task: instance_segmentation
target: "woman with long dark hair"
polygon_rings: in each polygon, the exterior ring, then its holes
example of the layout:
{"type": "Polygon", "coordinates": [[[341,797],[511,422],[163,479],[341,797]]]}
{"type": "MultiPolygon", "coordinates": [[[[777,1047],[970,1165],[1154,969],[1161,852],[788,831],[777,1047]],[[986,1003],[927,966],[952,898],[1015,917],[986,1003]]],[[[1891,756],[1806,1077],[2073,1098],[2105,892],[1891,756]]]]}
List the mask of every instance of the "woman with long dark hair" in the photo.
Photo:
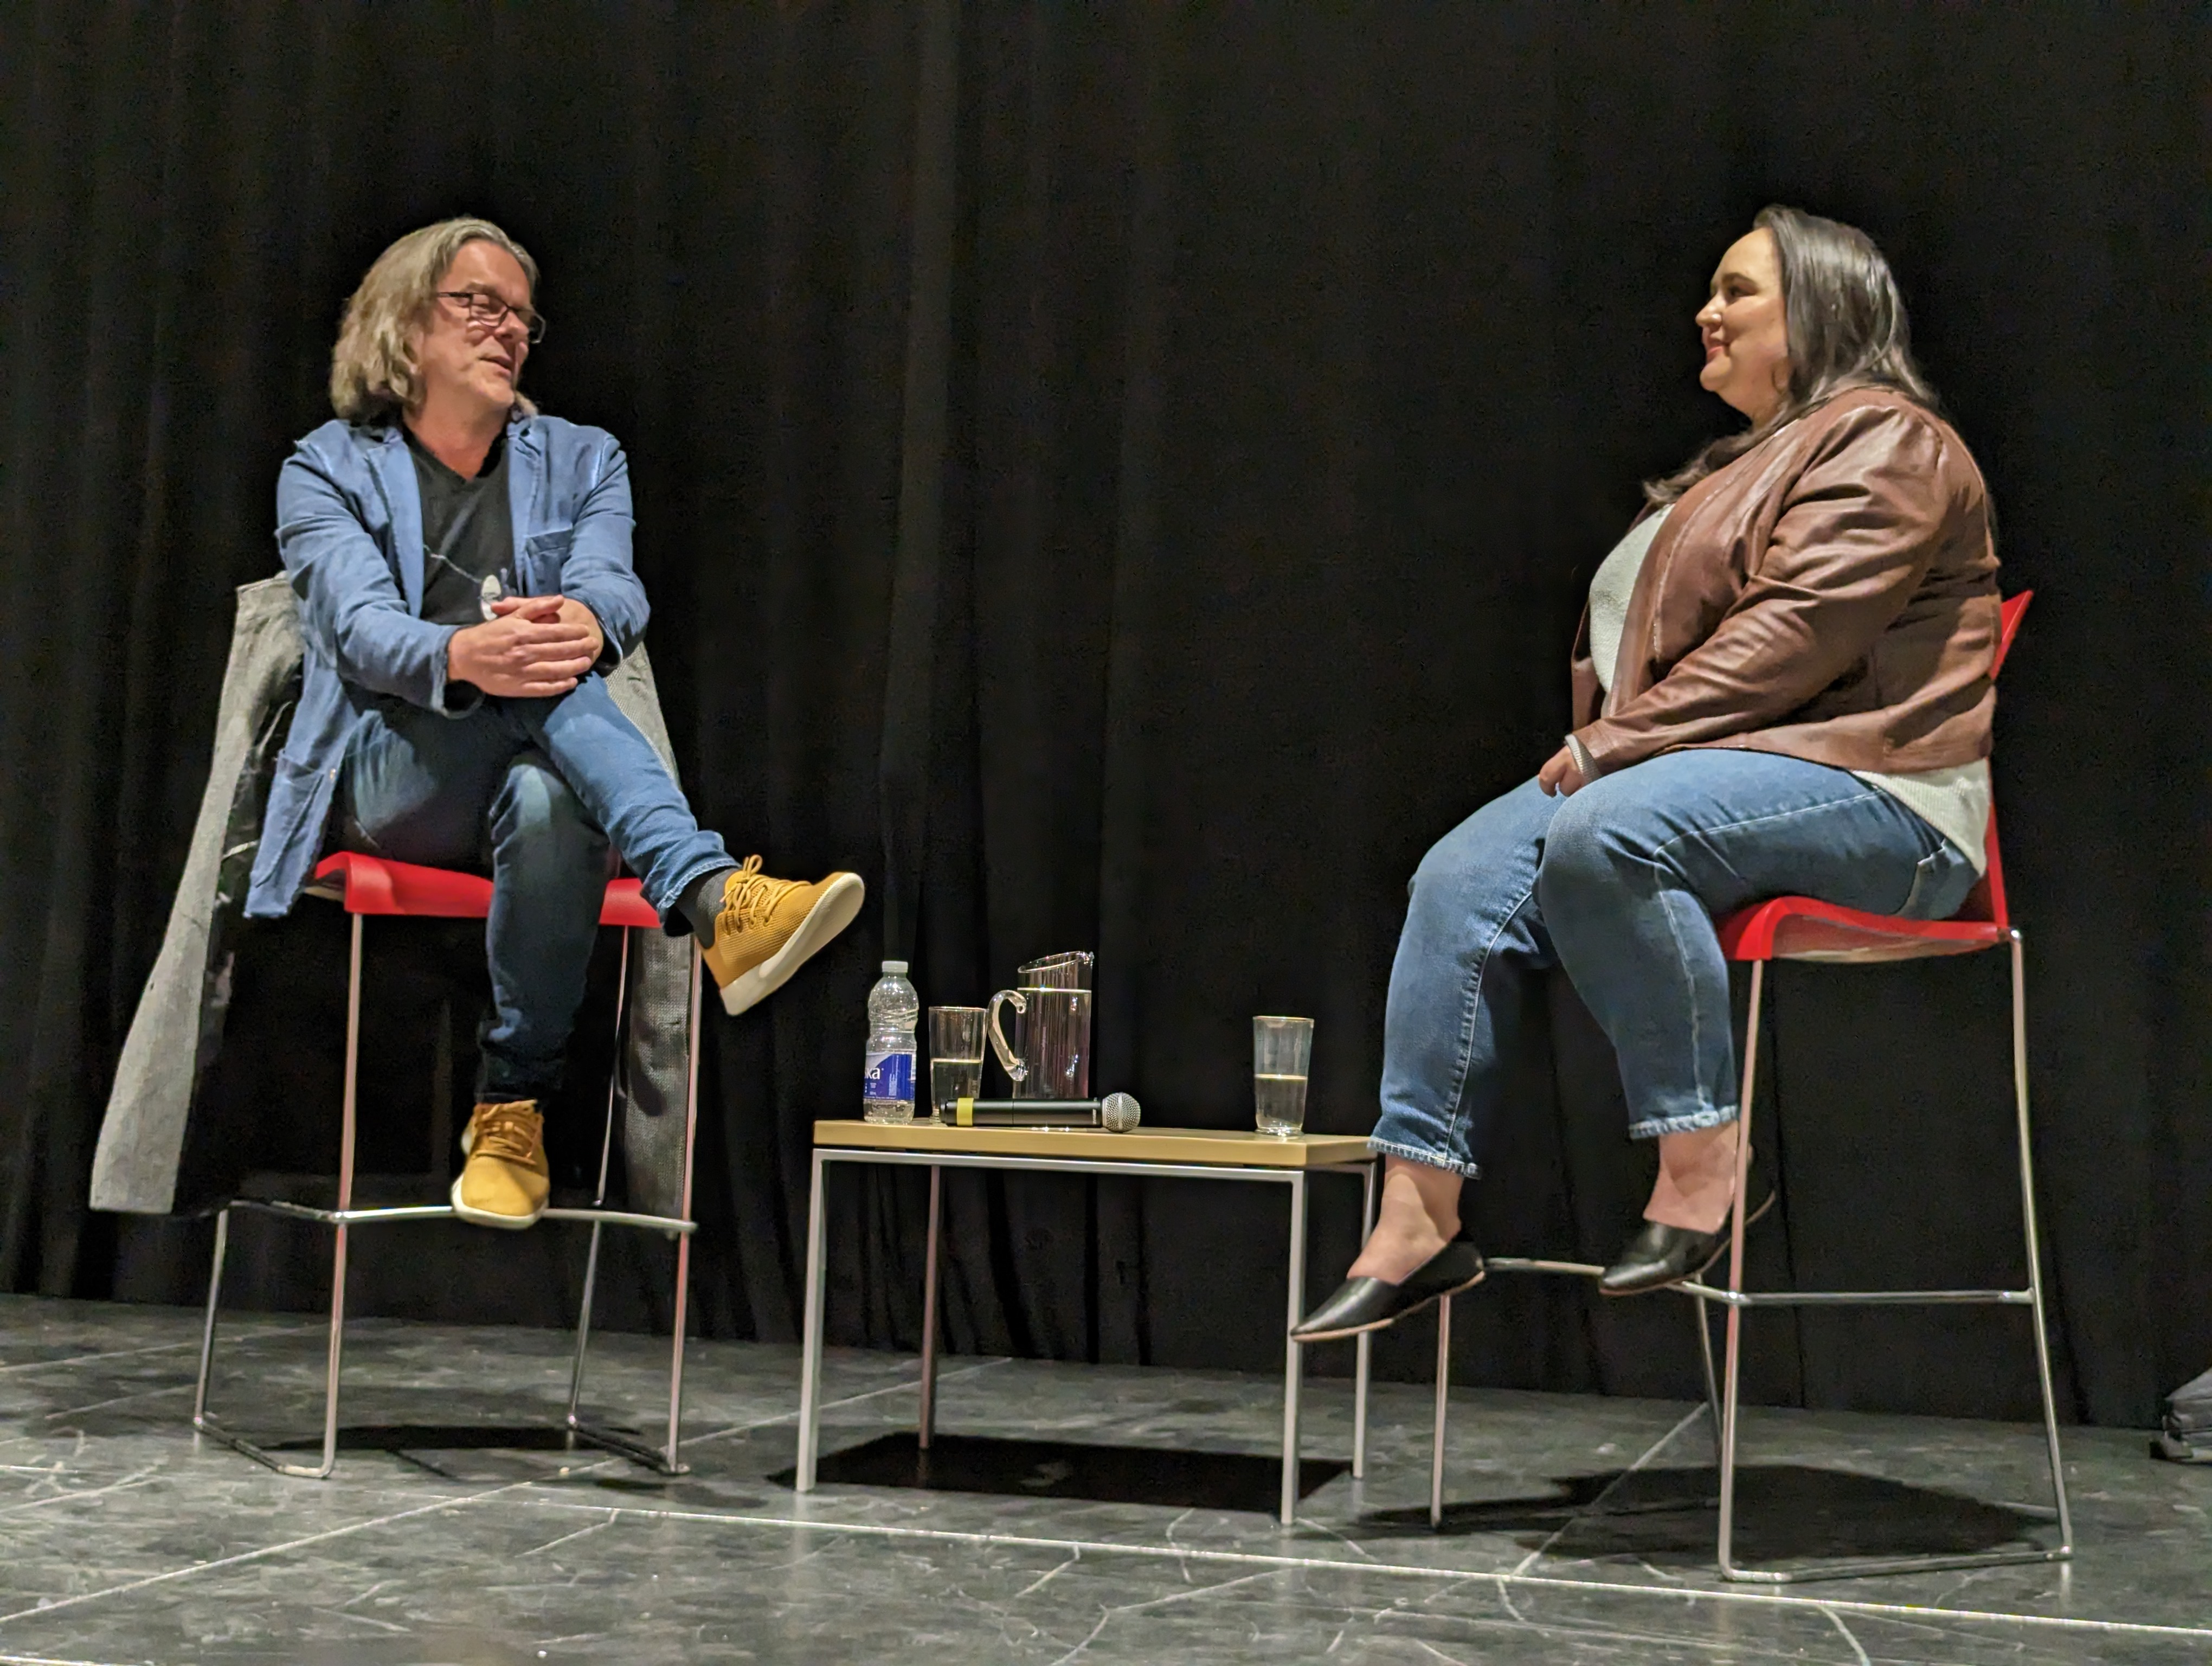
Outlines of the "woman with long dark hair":
{"type": "Polygon", "coordinates": [[[1720,1252],[1736,1174],[1736,1076],[1727,970],[1714,921],[1768,895],[1802,894],[1873,912],[1934,920],[1957,910],[1983,869],[1999,606],[1989,515],[1980,473],[1912,362],[1905,307],[1887,263],[1870,240],[1851,227],[1778,206],[1724,252],[1696,319],[1706,354],[1699,381],[1750,421],[1646,489],[1650,504],[1597,571],[1571,662],[1575,727],[1534,778],[1478,811],[1429,851],[1417,871],[1390,982],[1376,1151],[1386,1161],[1380,1218],[1344,1285],[1293,1332],[1310,1341],[1376,1329],[1482,1278],[1480,1253],[1458,1237],[1460,1187],[1475,1175],[1503,1095],[1510,1037],[1546,967],[1563,966],[1616,1049],[1634,1137],[1657,1140],[1660,1171],[1640,1229],[1600,1282],[1609,1296],[1658,1289],[1701,1273],[1720,1252]]]}

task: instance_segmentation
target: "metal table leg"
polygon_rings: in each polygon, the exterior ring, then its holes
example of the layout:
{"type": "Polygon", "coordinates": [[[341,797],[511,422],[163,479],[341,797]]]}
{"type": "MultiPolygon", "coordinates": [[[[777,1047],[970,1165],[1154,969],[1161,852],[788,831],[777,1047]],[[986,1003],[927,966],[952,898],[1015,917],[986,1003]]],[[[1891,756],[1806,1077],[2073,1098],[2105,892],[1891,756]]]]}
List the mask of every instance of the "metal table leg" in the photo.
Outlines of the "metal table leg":
{"type": "Polygon", "coordinates": [[[818,1438],[819,1389],[825,1268],[823,1265],[825,1154],[817,1148],[812,1158],[806,1246],[805,1285],[802,1346],[802,1377],[794,1490],[801,1494],[813,1490],[816,1481],[818,1438]]]}
{"type": "Polygon", "coordinates": [[[1291,1215],[1287,1308],[1285,1347],[1285,1395],[1280,1520],[1284,1526],[1294,1524],[1299,1484],[1299,1423],[1302,1377],[1302,1347],[1290,1335],[1302,1316],[1304,1296],[1307,1224],[1305,1176],[1295,1172],[1289,1183],[1291,1215]]]}
{"type": "Polygon", "coordinates": [[[929,1168],[929,1195],[927,1216],[918,1428],[918,1448],[926,1451],[930,1448],[933,1436],[938,1323],[942,1166],[932,1164],[929,1168]]]}

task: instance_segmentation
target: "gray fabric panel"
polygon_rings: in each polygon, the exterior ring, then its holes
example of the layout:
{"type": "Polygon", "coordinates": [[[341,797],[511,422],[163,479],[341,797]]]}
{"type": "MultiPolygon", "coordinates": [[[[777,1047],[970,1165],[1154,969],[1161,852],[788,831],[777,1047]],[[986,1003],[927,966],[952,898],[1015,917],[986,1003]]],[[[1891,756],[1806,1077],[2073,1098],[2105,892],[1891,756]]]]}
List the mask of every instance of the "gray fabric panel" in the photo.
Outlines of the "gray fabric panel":
{"type": "MultiPolygon", "coordinates": [[[[697,950],[693,938],[641,930],[634,934],[630,964],[629,1006],[622,1073],[623,1138],[629,1208],[671,1216],[679,1212],[684,1195],[690,1058],[689,994],[697,950]]],[[[647,738],[674,776],[677,772],[647,655],[642,646],[626,657],[609,678],[609,691],[621,708],[647,738]]]]}
{"type": "Polygon", "coordinates": [[[680,1213],[684,1190],[690,1048],[689,996],[693,967],[700,961],[695,940],[688,935],[674,939],[660,932],[639,931],[634,938],[624,1059],[622,1133],[629,1208],[665,1216],[680,1213]]]}
{"type": "Polygon", "coordinates": [[[657,689],[647,653],[641,644],[624,658],[607,677],[608,691],[621,711],[642,732],[680,787],[680,779],[658,698],[657,689]]]}
{"type": "Polygon", "coordinates": [[[94,1208],[134,1213],[165,1213],[173,1203],[194,1085],[208,947],[227,826],[239,777],[260,722],[302,656],[295,598],[282,576],[240,587],[233,641],[218,707],[213,755],[191,846],[159,953],[122,1049],[94,1158],[90,1201],[94,1208]]]}

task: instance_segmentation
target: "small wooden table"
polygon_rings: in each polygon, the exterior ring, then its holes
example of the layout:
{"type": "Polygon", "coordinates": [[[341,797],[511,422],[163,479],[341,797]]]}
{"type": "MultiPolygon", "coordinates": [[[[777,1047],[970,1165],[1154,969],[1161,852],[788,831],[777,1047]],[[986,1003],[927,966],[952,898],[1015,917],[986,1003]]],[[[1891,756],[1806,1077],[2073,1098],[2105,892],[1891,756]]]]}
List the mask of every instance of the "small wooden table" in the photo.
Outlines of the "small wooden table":
{"type": "MultiPolygon", "coordinates": [[[[1285,1355],[1285,1394],[1280,1520],[1291,1525],[1297,1498],[1302,1348],[1287,1336],[1303,1314],[1307,1230],[1306,1179],[1316,1173],[1358,1174],[1364,1181],[1362,1235],[1373,1220],[1376,1164],[1364,1137],[1308,1134],[1283,1139],[1248,1131],[1143,1128],[1121,1135],[1099,1129],[1059,1130],[948,1127],[931,1119],[901,1125],[829,1119],[815,1122],[807,1242],[802,1371],[796,1491],[808,1493],[816,1485],[824,1288],[824,1175],[831,1162],[924,1165],[930,1170],[918,1439],[927,1449],[933,1432],[942,1171],[950,1167],[1264,1182],[1287,1185],[1291,1207],[1285,1355]]],[[[1370,1338],[1357,1338],[1352,1474],[1364,1474],[1370,1338]]]]}

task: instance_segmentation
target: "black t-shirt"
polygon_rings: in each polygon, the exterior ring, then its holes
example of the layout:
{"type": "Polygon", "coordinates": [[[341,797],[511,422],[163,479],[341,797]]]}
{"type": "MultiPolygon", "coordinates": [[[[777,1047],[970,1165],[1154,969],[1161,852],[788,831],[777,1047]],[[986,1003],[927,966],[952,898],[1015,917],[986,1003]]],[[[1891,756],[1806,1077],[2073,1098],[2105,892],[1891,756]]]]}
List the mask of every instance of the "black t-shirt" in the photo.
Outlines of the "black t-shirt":
{"type": "Polygon", "coordinates": [[[485,622],[489,601],[514,592],[513,531],[504,435],[496,439],[477,476],[465,479],[434,456],[403,423],[403,430],[413,459],[420,496],[426,572],[422,617],[431,623],[466,626],[485,622]]]}

